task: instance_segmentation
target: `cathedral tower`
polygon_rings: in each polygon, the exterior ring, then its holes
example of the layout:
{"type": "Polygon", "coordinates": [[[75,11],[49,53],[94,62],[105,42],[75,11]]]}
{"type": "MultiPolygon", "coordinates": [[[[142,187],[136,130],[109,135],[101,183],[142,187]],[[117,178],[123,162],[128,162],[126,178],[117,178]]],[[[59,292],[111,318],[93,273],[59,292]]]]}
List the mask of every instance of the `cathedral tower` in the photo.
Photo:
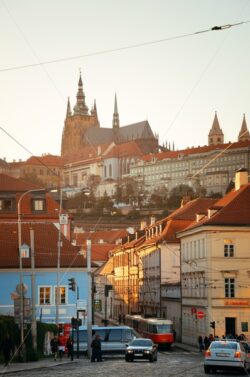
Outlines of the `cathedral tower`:
{"type": "Polygon", "coordinates": [[[62,137],[61,150],[61,156],[63,157],[71,155],[79,152],[84,145],[84,141],[83,139],[85,131],[89,128],[99,128],[100,126],[97,113],[96,103],[95,102],[90,114],[89,115],[89,110],[85,102],[85,95],[83,90],[83,86],[81,74],[80,75],[78,85],[78,91],[76,97],[76,103],[73,109],[73,113],[72,113],[70,104],[70,100],[68,99],[66,115],[62,137]]]}
{"type": "Polygon", "coordinates": [[[220,127],[217,115],[217,112],[215,112],[215,115],[213,123],[210,131],[208,137],[208,145],[214,145],[223,144],[224,142],[224,135],[220,127]]]}
{"type": "Polygon", "coordinates": [[[243,141],[250,140],[250,135],[248,130],[247,127],[245,116],[245,114],[243,114],[243,119],[241,129],[238,136],[238,141],[243,141]]]}

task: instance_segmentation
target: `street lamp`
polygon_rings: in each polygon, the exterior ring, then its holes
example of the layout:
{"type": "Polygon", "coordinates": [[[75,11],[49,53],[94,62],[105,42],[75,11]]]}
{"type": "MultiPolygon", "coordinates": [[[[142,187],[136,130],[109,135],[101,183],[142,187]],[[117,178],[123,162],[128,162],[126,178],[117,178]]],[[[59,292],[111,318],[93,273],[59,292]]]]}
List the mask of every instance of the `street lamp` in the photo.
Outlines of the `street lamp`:
{"type": "Polygon", "coordinates": [[[44,190],[44,188],[40,189],[31,189],[23,193],[20,197],[17,204],[18,224],[18,240],[19,260],[20,284],[20,324],[21,342],[20,349],[22,352],[24,340],[24,297],[23,282],[23,278],[22,257],[22,243],[21,222],[21,213],[20,208],[22,200],[26,195],[32,192],[39,192],[44,190]]]}

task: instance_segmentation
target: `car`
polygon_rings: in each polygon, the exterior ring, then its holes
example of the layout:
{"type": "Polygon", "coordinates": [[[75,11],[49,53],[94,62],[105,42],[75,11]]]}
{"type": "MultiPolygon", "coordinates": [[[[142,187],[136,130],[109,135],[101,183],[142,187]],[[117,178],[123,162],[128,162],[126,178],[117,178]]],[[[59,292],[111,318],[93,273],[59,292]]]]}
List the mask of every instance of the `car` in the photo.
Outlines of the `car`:
{"type": "Polygon", "coordinates": [[[157,361],[157,345],[153,343],[151,339],[143,338],[136,338],[126,345],[125,359],[127,362],[132,361],[134,361],[134,359],[146,359],[150,361],[151,362],[157,361]]]}
{"type": "Polygon", "coordinates": [[[241,342],[234,340],[224,339],[226,340],[218,340],[211,342],[211,343],[208,349],[205,353],[204,366],[204,370],[207,375],[210,371],[215,372],[217,370],[232,369],[239,369],[243,371],[250,368],[250,359],[247,354],[246,350],[241,342]]]}

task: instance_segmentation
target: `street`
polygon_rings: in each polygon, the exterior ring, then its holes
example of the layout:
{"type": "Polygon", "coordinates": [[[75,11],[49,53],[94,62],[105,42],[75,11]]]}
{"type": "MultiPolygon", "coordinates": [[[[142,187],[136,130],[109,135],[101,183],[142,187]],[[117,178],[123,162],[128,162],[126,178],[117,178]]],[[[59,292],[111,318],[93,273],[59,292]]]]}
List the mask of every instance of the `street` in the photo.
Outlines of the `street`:
{"type": "MultiPolygon", "coordinates": [[[[158,352],[158,361],[154,363],[150,363],[147,361],[143,361],[125,362],[124,358],[119,356],[105,356],[103,363],[90,363],[88,359],[81,358],[70,363],[53,367],[48,370],[48,368],[30,370],[26,370],[22,372],[18,372],[18,377],[34,377],[32,376],[41,377],[49,376],[51,377],[72,376],[77,377],[84,376],[121,377],[133,377],[137,376],[150,377],[154,376],[165,377],[179,376],[192,377],[206,376],[203,369],[203,356],[196,352],[185,352],[184,350],[176,350],[168,352],[158,352]]],[[[216,372],[220,377],[235,376],[243,375],[239,372],[216,372]]],[[[16,376],[16,373],[8,373],[8,376],[16,376]]]]}

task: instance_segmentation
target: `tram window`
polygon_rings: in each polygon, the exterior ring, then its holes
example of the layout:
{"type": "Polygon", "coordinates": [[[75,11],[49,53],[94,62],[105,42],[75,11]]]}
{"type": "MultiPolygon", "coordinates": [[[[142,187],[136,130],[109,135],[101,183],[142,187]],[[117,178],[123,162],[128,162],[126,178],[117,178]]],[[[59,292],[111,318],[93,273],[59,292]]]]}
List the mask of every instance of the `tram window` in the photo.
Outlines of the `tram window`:
{"type": "Polygon", "coordinates": [[[155,333],[160,332],[156,330],[158,330],[156,325],[151,325],[153,326],[149,326],[151,327],[150,330],[151,333],[155,333]]]}
{"type": "Polygon", "coordinates": [[[172,332],[172,325],[158,325],[157,328],[157,332],[160,333],[168,333],[172,332]]]}
{"type": "Polygon", "coordinates": [[[111,329],[109,333],[108,341],[121,341],[122,339],[122,330],[118,329],[111,329]]]}

